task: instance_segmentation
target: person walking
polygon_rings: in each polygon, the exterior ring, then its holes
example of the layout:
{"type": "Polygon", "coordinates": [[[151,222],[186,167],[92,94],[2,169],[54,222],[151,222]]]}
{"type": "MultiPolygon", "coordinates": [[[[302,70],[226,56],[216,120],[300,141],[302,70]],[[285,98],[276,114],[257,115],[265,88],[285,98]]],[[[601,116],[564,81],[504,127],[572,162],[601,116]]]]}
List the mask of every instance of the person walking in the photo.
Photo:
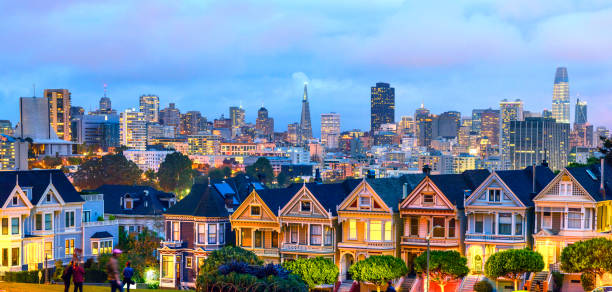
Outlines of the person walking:
{"type": "Polygon", "coordinates": [[[119,291],[120,292],[124,292],[122,287],[118,270],[118,255],[122,253],[122,251],[118,249],[114,249],[112,252],[112,255],[108,262],[106,267],[108,279],[110,283],[111,292],[119,291]]]}
{"type": "Polygon", "coordinates": [[[77,291],[83,292],[83,288],[84,276],[85,272],[83,268],[77,263],[79,262],[74,262],[73,269],[73,274],[74,292],[79,292],[77,291]]]}
{"type": "Polygon", "coordinates": [[[395,289],[391,280],[389,280],[387,284],[388,284],[388,288],[387,286],[386,292],[396,292],[396,289],[395,289]]]}
{"type": "Polygon", "coordinates": [[[71,261],[66,267],[63,271],[62,276],[63,277],[61,277],[64,283],[64,292],[68,292],[70,287],[70,283],[73,272],[73,262],[71,261]]]}
{"type": "Polygon", "coordinates": [[[133,274],[134,274],[134,270],[135,269],[131,268],[131,263],[128,261],[126,264],[126,266],[123,271],[123,278],[124,276],[123,283],[127,284],[126,285],[126,288],[127,292],[131,291],[130,290],[130,285],[134,283],[132,280],[133,274]]]}

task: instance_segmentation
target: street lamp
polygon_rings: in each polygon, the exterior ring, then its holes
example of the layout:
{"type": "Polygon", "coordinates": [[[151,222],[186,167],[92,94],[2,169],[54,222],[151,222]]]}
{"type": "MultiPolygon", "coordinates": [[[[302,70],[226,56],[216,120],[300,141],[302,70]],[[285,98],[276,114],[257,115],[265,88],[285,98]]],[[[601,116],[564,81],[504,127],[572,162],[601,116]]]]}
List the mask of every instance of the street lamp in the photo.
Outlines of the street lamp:
{"type": "Polygon", "coordinates": [[[433,231],[438,228],[443,228],[441,229],[445,228],[439,225],[436,225],[429,231],[426,237],[427,243],[427,268],[426,275],[427,279],[426,284],[426,290],[424,291],[429,291],[430,283],[429,277],[430,261],[430,239],[433,231]]]}

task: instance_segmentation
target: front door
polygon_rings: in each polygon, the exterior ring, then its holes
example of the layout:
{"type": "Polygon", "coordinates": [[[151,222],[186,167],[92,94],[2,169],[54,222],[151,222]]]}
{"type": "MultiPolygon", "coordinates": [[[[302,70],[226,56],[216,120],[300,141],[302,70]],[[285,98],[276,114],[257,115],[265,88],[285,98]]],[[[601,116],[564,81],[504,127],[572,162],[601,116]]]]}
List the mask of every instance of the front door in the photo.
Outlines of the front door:
{"type": "Polygon", "coordinates": [[[352,280],[352,278],[349,272],[350,267],[354,264],[354,257],[350,254],[345,254],[343,260],[344,258],[343,265],[343,271],[342,271],[344,275],[346,280],[352,280]]]}

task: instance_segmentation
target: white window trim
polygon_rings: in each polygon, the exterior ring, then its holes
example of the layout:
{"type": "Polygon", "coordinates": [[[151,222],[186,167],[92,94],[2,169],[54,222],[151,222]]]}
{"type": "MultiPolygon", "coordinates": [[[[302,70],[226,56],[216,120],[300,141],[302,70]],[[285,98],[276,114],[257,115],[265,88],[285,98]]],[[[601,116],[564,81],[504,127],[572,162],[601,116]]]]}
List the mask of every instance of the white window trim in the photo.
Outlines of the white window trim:
{"type": "Polygon", "coordinates": [[[64,247],[64,251],[63,253],[65,257],[71,257],[73,255],[75,247],[76,248],[77,248],[76,243],[76,239],[74,238],[64,238],[64,242],[65,246],[64,247]],[[67,241],[72,241],[73,245],[72,249],[72,253],[68,253],[68,255],[66,252],[68,249],[67,241]]]}
{"type": "Polygon", "coordinates": [[[250,205],[249,208],[250,216],[253,217],[261,217],[263,212],[262,207],[261,205],[257,204],[252,204],[254,205],[250,205]],[[252,211],[253,211],[253,207],[259,207],[259,213],[258,215],[254,215],[252,211]]]}
{"type": "Polygon", "coordinates": [[[11,216],[13,217],[9,217],[9,233],[8,231],[9,236],[21,236],[22,232],[22,223],[23,225],[21,218],[18,216],[11,216]],[[17,219],[18,221],[18,232],[17,234],[13,234],[12,231],[12,223],[13,219],[17,219]]]}
{"type": "Polygon", "coordinates": [[[360,195],[358,201],[358,205],[359,209],[372,209],[373,201],[372,203],[373,199],[372,196],[366,195],[360,195]],[[368,198],[369,200],[369,204],[367,205],[363,205],[362,202],[362,198],[368,198]]]}
{"type": "MultiPolygon", "coordinates": [[[[358,223],[356,219],[349,219],[348,222],[348,236],[347,236],[349,240],[357,240],[358,234],[358,228],[357,223],[358,223]],[[354,237],[351,236],[351,222],[355,222],[355,232],[354,237]]],[[[298,231],[298,237],[299,235],[299,229],[298,231]]]]}
{"type": "Polygon", "coordinates": [[[433,194],[423,194],[422,197],[422,204],[425,205],[435,205],[436,203],[436,196],[433,194]],[[431,196],[432,198],[432,202],[425,202],[425,196],[431,196]]]}
{"type": "Polygon", "coordinates": [[[488,202],[493,203],[500,203],[503,199],[503,192],[501,188],[487,188],[487,196],[488,202]],[[491,191],[495,191],[493,190],[499,190],[500,198],[499,196],[499,201],[491,200],[491,191]]]}
{"type": "Polygon", "coordinates": [[[64,212],[64,219],[66,219],[66,215],[70,213],[72,213],[74,218],[72,226],[67,226],[68,222],[69,221],[64,222],[65,228],[70,229],[75,228],[77,224],[76,223],[76,210],[67,210],[65,211],[64,212]]]}
{"type": "Polygon", "coordinates": [[[572,181],[561,181],[559,184],[559,195],[562,196],[572,196],[573,186],[571,182],[572,181]]]}
{"type": "MultiPolygon", "coordinates": [[[[174,241],[179,241],[181,237],[181,234],[180,221],[170,221],[171,223],[171,240],[174,241]],[[175,223],[178,224],[178,233],[177,237],[179,238],[175,238],[174,233],[175,235],[175,223]]],[[[136,228],[135,229],[136,231],[136,228]]]]}
{"type": "Polygon", "coordinates": [[[313,205],[312,201],[306,200],[301,200],[300,203],[300,212],[302,213],[311,214],[313,210],[313,205]],[[306,210],[308,211],[303,210],[303,204],[305,203],[309,203],[309,210],[306,210]]]}

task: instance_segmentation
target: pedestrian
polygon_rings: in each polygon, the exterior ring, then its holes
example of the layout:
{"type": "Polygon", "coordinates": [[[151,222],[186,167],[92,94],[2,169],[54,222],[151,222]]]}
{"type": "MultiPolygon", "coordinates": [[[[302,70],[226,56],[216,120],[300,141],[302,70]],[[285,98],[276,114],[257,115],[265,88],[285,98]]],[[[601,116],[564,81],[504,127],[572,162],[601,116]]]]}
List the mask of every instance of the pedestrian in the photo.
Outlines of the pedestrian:
{"type": "Polygon", "coordinates": [[[108,262],[106,267],[108,279],[110,283],[111,288],[111,292],[119,291],[120,292],[124,292],[122,287],[118,270],[118,255],[122,253],[122,251],[118,249],[114,249],[112,252],[112,255],[108,262]]]}
{"type": "Polygon", "coordinates": [[[360,286],[358,281],[353,281],[353,282],[350,288],[349,292],[359,292],[360,290],[360,286]]]}
{"type": "Polygon", "coordinates": [[[68,292],[70,287],[70,283],[71,277],[73,273],[73,262],[71,261],[66,267],[63,271],[62,276],[63,277],[61,277],[64,283],[64,292],[68,292]]]}
{"type": "Polygon", "coordinates": [[[391,280],[389,280],[387,284],[388,284],[388,288],[387,286],[386,292],[396,292],[396,289],[395,289],[391,280]]]}
{"type": "Polygon", "coordinates": [[[123,283],[127,284],[126,285],[126,288],[127,292],[131,291],[130,290],[130,285],[134,283],[132,280],[133,274],[134,274],[134,270],[135,269],[131,268],[131,263],[128,261],[126,264],[126,266],[123,271],[123,278],[124,276],[123,283]]]}
{"type": "Polygon", "coordinates": [[[83,268],[77,263],[79,262],[74,262],[73,270],[73,274],[74,292],[79,292],[77,291],[83,292],[83,288],[84,276],[85,272],[83,268]]]}

